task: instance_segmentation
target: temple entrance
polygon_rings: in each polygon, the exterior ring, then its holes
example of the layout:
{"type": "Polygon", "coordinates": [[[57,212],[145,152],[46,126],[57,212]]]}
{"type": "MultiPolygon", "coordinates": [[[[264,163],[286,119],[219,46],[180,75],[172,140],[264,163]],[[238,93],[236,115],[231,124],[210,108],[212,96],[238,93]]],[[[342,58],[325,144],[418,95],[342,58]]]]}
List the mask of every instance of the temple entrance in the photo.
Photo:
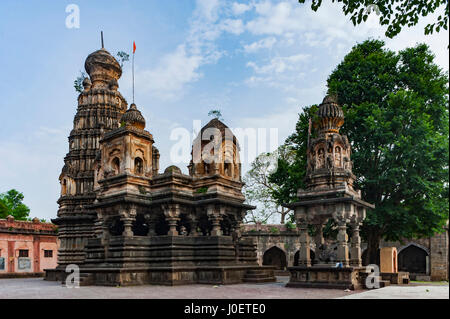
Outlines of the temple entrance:
{"type": "Polygon", "coordinates": [[[412,273],[423,274],[427,274],[427,261],[428,253],[423,249],[414,245],[411,245],[406,248],[402,250],[398,254],[398,267],[399,271],[404,271],[412,273]]]}
{"type": "Polygon", "coordinates": [[[286,258],[286,254],[279,248],[274,246],[266,251],[264,254],[263,259],[263,265],[269,265],[274,266],[279,270],[285,270],[286,268],[287,263],[286,258]]]}

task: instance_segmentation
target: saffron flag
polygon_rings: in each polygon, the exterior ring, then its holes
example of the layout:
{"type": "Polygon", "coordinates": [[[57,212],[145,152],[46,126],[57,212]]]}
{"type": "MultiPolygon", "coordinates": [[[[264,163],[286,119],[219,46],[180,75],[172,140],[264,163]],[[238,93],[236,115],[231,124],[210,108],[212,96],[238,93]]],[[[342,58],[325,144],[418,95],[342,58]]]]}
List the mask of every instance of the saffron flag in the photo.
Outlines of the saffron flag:
{"type": "Polygon", "coordinates": [[[134,54],[136,50],[136,46],[134,40],[133,42],[133,54],[134,54]]]}

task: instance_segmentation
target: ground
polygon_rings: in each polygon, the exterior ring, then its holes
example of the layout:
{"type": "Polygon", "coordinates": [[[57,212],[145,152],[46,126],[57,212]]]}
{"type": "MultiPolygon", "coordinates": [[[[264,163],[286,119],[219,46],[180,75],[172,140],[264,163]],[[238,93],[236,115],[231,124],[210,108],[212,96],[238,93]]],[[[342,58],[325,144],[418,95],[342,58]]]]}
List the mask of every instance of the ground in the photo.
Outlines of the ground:
{"type": "Polygon", "coordinates": [[[278,277],[278,282],[262,284],[243,284],[222,286],[204,285],[191,285],[174,287],[153,285],[129,287],[106,287],[92,286],[69,289],[57,282],[45,281],[41,278],[30,278],[4,279],[0,280],[0,299],[16,298],[45,299],[52,299],[103,298],[107,299],[111,298],[156,299],[182,299],[186,298],[193,299],[303,299],[360,298],[365,299],[369,298],[384,299],[399,298],[403,299],[420,298],[449,299],[449,288],[448,283],[438,285],[418,283],[408,286],[393,286],[371,291],[347,291],[332,289],[308,289],[288,288],[284,287],[289,277],[278,277]]]}

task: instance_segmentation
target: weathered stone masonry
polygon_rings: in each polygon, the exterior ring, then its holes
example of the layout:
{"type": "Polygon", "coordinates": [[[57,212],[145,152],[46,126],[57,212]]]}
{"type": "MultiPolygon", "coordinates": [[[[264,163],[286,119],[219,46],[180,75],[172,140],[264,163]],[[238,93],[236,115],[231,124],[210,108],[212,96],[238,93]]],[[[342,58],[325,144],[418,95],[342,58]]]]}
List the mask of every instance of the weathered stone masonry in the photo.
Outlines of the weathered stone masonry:
{"type": "MultiPolygon", "coordinates": [[[[448,228],[445,231],[432,237],[428,238],[410,240],[406,239],[401,242],[390,242],[382,241],[379,248],[388,247],[396,247],[400,257],[407,254],[405,260],[399,260],[399,270],[409,272],[411,280],[431,280],[435,281],[448,280],[448,258],[449,254],[448,237],[448,228]]],[[[258,263],[261,265],[274,265],[280,270],[285,270],[286,267],[297,266],[300,244],[297,230],[288,230],[285,225],[277,224],[249,224],[244,226],[243,236],[256,238],[257,246],[257,251],[258,263]],[[281,268],[280,265],[287,265],[281,268]],[[276,255],[272,251],[277,251],[276,255]]],[[[367,246],[366,242],[361,242],[362,255],[364,256],[367,246]]],[[[312,256],[316,250],[313,242],[310,246],[312,256]]]]}
{"type": "Polygon", "coordinates": [[[68,264],[79,265],[82,276],[82,284],[109,285],[132,285],[153,283],[171,285],[194,283],[230,284],[245,281],[255,282],[274,281],[273,267],[262,267],[257,264],[256,253],[256,243],[250,238],[241,237],[240,228],[246,211],[255,207],[243,203],[245,199],[242,193],[241,169],[238,141],[227,126],[216,118],[204,126],[193,144],[189,175],[183,174],[177,166],[167,167],[163,174],[159,174],[159,152],[154,145],[153,135],[145,130],[146,121],[134,103],[126,110],[126,102],[117,91],[121,70],[116,60],[105,50],[101,49],[88,56],[85,66],[90,78],[83,81],[84,91],[80,94],[78,111],[74,121],[74,128],[69,137],[70,150],[60,177],[61,187],[60,208],[55,222],[60,226],[61,242],[57,269],[46,271],[46,280],[65,280],[65,269],[68,264]]]}

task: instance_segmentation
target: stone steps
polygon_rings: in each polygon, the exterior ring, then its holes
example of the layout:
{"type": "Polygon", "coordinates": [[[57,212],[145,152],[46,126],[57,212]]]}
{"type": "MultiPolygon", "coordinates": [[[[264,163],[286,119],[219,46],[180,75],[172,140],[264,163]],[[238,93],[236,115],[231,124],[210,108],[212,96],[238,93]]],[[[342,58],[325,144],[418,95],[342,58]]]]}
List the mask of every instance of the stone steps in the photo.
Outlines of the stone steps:
{"type": "Polygon", "coordinates": [[[273,282],[277,281],[274,275],[274,270],[272,269],[251,269],[246,271],[245,276],[244,274],[243,282],[250,283],[258,283],[273,282]]]}

